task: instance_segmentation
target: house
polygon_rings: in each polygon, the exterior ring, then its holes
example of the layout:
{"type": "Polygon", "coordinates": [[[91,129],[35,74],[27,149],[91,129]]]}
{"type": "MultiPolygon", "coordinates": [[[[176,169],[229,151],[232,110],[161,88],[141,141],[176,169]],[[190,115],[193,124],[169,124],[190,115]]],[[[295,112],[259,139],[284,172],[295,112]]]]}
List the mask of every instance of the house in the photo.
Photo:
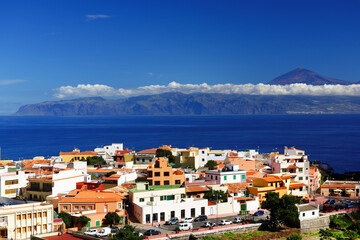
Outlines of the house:
{"type": "Polygon", "coordinates": [[[137,179],[137,175],[136,171],[117,171],[117,173],[103,179],[106,186],[106,189],[111,187],[118,186],[122,185],[124,183],[133,182],[137,179]]]}
{"type": "Polygon", "coordinates": [[[287,173],[291,175],[291,181],[301,182],[305,184],[306,191],[309,191],[308,187],[309,185],[309,176],[310,166],[308,158],[303,150],[299,150],[295,148],[289,148],[285,147],[284,154],[280,154],[276,153],[272,154],[271,159],[271,166],[273,174],[283,174],[287,173]]]}
{"type": "Polygon", "coordinates": [[[112,145],[108,145],[101,148],[95,148],[94,151],[95,153],[96,151],[98,156],[103,158],[107,163],[109,163],[113,162],[113,156],[117,155],[116,154],[116,151],[120,151],[123,150],[123,143],[113,143],[112,145]]]}
{"type": "Polygon", "coordinates": [[[13,198],[17,197],[20,193],[21,188],[26,187],[28,183],[28,178],[29,176],[33,176],[33,174],[29,173],[25,173],[24,171],[8,172],[8,166],[6,165],[1,169],[0,170],[2,170],[0,174],[0,197],[13,198]]]}
{"type": "Polygon", "coordinates": [[[175,156],[175,167],[180,168],[193,168],[197,169],[200,167],[199,154],[199,149],[197,148],[189,148],[191,149],[183,150],[178,152],[178,156],[175,156]]]}
{"type": "Polygon", "coordinates": [[[134,157],[135,151],[131,150],[127,150],[129,149],[127,148],[124,150],[119,150],[115,151],[115,155],[113,156],[114,162],[114,167],[117,168],[123,168],[121,167],[131,168],[132,166],[133,165],[129,166],[129,163],[134,163],[134,157]]]}
{"type": "Polygon", "coordinates": [[[231,150],[212,150],[209,148],[203,148],[198,150],[199,158],[199,167],[204,167],[209,160],[219,161],[223,161],[222,162],[225,160],[226,156],[230,151],[231,150]]]}
{"type": "Polygon", "coordinates": [[[66,193],[76,188],[76,183],[84,181],[84,172],[80,170],[72,169],[74,168],[60,169],[56,169],[53,167],[42,167],[36,170],[36,175],[28,178],[29,183],[27,187],[23,188],[24,192],[23,195],[26,199],[30,200],[41,201],[45,201],[47,196],[55,196],[61,193],[66,193]]]}
{"type": "Polygon", "coordinates": [[[149,186],[148,183],[137,183],[137,187],[130,190],[129,195],[134,215],[140,223],[154,223],[163,222],[175,217],[182,219],[188,217],[195,217],[199,215],[209,215],[208,204],[208,200],[200,198],[186,198],[186,189],[177,185],[149,186]]]}
{"type": "Polygon", "coordinates": [[[269,176],[271,177],[257,178],[253,179],[253,184],[252,186],[248,186],[247,188],[250,194],[251,194],[258,197],[260,202],[266,200],[266,196],[265,198],[266,193],[271,192],[275,192],[279,194],[279,197],[281,197],[286,194],[287,194],[287,188],[286,184],[290,183],[289,179],[285,180],[280,177],[276,176],[269,176]]]}
{"type": "Polygon", "coordinates": [[[75,190],[70,192],[62,199],[58,203],[58,208],[60,213],[62,211],[70,213],[74,218],[74,222],[79,216],[85,215],[92,220],[88,222],[87,227],[98,227],[102,225],[102,222],[105,216],[109,212],[116,212],[120,217],[120,222],[125,224],[126,220],[126,216],[123,201],[124,197],[118,194],[113,192],[95,191],[87,189],[83,189],[79,190],[75,190]]]}
{"type": "Polygon", "coordinates": [[[153,148],[155,149],[146,149],[135,153],[134,158],[134,164],[139,165],[148,165],[155,160],[155,159],[157,148],[153,148]]]}
{"type": "Polygon", "coordinates": [[[360,198],[360,182],[356,181],[332,181],[326,180],[321,186],[321,195],[324,196],[330,197],[337,196],[355,198],[360,198]]]}
{"type": "Polygon", "coordinates": [[[304,220],[311,219],[319,217],[319,207],[318,205],[306,204],[299,204],[301,205],[297,205],[299,212],[299,219],[300,221],[304,220]]]}
{"type": "Polygon", "coordinates": [[[71,162],[78,161],[82,159],[86,159],[88,157],[93,157],[97,156],[98,153],[93,151],[90,151],[80,152],[80,150],[76,148],[71,152],[60,152],[59,156],[61,157],[63,162],[71,162]]]}
{"type": "Polygon", "coordinates": [[[239,169],[238,165],[227,164],[226,167],[218,170],[207,170],[205,173],[205,181],[215,181],[217,185],[218,184],[233,183],[242,182],[246,182],[246,171],[242,170],[239,170],[239,169]]]}
{"type": "Polygon", "coordinates": [[[148,180],[150,186],[153,185],[180,185],[184,184],[185,180],[185,174],[183,171],[179,170],[173,170],[173,169],[168,163],[168,158],[162,157],[158,158],[156,158],[155,162],[150,163],[147,169],[147,182],[148,180]]]}
{"type": "Polygon", "coordinates": [[[310,167],[309,176],[309,187],[310,193],[314,194],[320,187],[321,183],[321,174],[318,168],[316,167],[310,167]]]}
{"type": "Polygon", "coordinates": [[[0,198],[1,205],[0,206],[0,239],[30,239],[31,235],[50,233],[56,231],[58,225],[54,224],[54,213],[52,204],[42,203],[37,202],[27,203],[23,201],[12,199],[4,198],[0,198]]]}

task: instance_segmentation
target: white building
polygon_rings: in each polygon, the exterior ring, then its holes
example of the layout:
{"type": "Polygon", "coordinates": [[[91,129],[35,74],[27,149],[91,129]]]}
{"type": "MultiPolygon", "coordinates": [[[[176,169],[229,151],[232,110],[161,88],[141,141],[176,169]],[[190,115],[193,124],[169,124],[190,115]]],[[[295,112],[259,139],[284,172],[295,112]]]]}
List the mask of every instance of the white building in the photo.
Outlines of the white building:
{"type": "Polygon", "coordinates": [[[308,191],[309,179],[309,172],[310,164],[308,158],[303,150],[299,150],[294,148],[289,148],[285,147],[284,154],[274,154],[271,159],[271,167],[272,173],[276,174],[281,173],[283,174],[288,173],[291,175],[291,181],[294,181],[304,183],[306,186],[306,191],[308,191]]]}
{"type": "MultiPolygon", "coordinates": [[[[34,174],[27,174],[26,175],[24,171],[18,171],[14,172],[4,172],[0,173],[0,196],[3,197],[10,198],[14,198],[19,195],[20,191],[20,189],[27,186],[28,182],[28,177],[30,176],[34,176],[34,174]]],[[[4,167],[7,169],[7,166],[4,167]]]]}
{"type": "Polygon", "coordinates": [[[225,160],[227,155],[230,151],[231,150],[211,150],[208,148],[202,148],[204,149],[199,149],[199,156],[198,160],[199,164],[199,167],[204,167],[209,160],[219,161],[223,161],[225,160]]]}
{"type": "Polygon", "coordinates": [[[123,150],[123,143],[113,143],[112,145],[108,145],[101,148],[95,148],[94,151],[98,153],[98,156],[103,158],[106,162],[112,162],[113,160],[113,156],[117,155],[116,154],[116,151],[123,150]]]}
{"type": "Polygon", "coordinates": [[[250,150],[244,151],[238,151],[237,156],[239,157],[248,159],[253,160],[257,159],[257,157],[259,154],[259,152],[255,150],[251,149],[250,150]]]}
{"type": "Polygon", "coordinates": [[[186,198],[185,189],[177,186],[150,186],[146,183],[138,183],[136,188],[130,190],[130,200],[132,204],[135,217],[142,223],[163,222],[175,217],[182,219],[188,217],[195,217],[199,215],[209,215],[208,200],[199,198],[186,198]]]}
{"type": "Polygon", "coordinates": [[[46,233],[50,233],[54,231],[53,214],[53,205],[44,203],[33,203],[10,199],[2,198],[0,200],[0,239],[30,239],[30,235],[37,235],[46,233]]]}
{"type": "Polygon", "coordinates": [[[300,204],[302,205],[297,205],[299,212],[299,217],[300,221],[304,220],[311,219],[319,217],[319,207],[318,205],[306,204],[300,204]]]}
{"type": "Polygon", "coordinates": [[[137,175],[136,171],[129,172],[123,171],[117,171],[117,173],[105,178],[104,177],[105,183],[114,183],[118,186],[123,185],[121,184],[129,182],[133,182],[137,179],[137,175]]]}
{"type": "Polygon", "coordinates": [[[244,170],[238,170],[239,166],[234,164],[227,164],[225,168],[217,170],[207,170],[205,173],[205,181],[215,181],[217,185],[218,184],[235,183],[242,182],[246,182],[246,171],[244,170]]]}

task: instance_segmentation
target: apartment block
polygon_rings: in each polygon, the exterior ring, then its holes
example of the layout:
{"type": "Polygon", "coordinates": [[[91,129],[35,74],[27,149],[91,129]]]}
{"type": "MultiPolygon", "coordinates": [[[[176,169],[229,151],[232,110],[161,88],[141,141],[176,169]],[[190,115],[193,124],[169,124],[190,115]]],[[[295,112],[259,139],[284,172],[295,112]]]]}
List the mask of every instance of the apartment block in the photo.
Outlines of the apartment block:
{"type": "Polygon", "coordinates": [[[168,163],[168,158],[160,157],[161,158],[156,158],[155,162],[150,163],[147,169],[147,180],[149,183],[149,185],[176,185],[183,184],[185,181],[185,174],[183,171],[179,170],[173,170],[173,169],[168,163]]]}

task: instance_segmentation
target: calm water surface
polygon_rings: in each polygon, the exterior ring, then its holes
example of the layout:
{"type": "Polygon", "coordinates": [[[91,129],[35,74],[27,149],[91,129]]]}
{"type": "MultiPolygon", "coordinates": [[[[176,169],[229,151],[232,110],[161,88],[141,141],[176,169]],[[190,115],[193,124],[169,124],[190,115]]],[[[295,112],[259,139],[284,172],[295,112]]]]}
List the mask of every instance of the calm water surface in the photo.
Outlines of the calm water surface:
{"type": "Polygon", "coordinates": [[[136,150],[157,147],[164,144],[170,144],[175,147],[204,147],[208,146],[214,149],[235,149],[242,150],[248,148],[257,149],[261,152],[282,151],[284,146],[294,146],[305,150],[311,160],[317,160],[330,163],[337,172],[350,171],[360,171],[360,115],[258,115],[256,116],[133,116],[111,117],[27,117],[5,116],[0,117],[0,144],[2,151],[2,157],[16,160],[30,158],[41,155],[46,156],[58,155],[60,151],[70,151],[77,146],[81,151],[92,150],[96,147],[119,142],[123,142],[124,146],[136,150]]]}

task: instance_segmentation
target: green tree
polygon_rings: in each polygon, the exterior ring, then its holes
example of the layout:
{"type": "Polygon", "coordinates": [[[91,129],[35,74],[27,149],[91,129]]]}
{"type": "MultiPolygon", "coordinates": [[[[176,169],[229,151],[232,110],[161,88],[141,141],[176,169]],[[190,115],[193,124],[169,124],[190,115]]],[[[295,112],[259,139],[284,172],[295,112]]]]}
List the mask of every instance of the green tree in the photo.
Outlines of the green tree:
{"type": "Polygon", "coordinates": [[[175,162],[175,158],[170,150],[162,149],[160,148],[156,150],[156,157],[165,157],[169,159],[169,163],[173,163],[175,162]]]}
{"type": "Polygon", "coordinates": [[[227,195],[224,191],[218,190],[213,190],[212,188],[212,190],[205,193],[203,198],[208,199],[210,201],[214,201],[218,200],[220,202],[227,202],[227,195]]]}
{"type": "Polygon", "coordinates": [[[279,194],[274,192],[269,192],[265,195],[266,197],[266,201],[262,201],[261,207],[270,210],[270,221],[269,226],[272,230],[276,230],[281,227],[285,226],[292,227],[299,227],[300,222],[299,221],[299,216],[298,209],[296,205],[300,200],[293,196],[284,195],[282,198],[279,198],[279,194]]]}
{"type": "Polygon", "coordinates": [[[213,160],[209,160],[204,166],[208,168],[209,170],[213,170],[218,164],[217,162],[213,160]]]}
{"type": "Polygon", "coordinates": [[[109,176],[113,175],[117,173],[114,171],[112,171],[105,174],[106,177],[111,177],[109,176]]]}
{"type": "Polygon", "coordinates": [[[107,213],[103,221],[104,223],[104,225],[108,225],[112,226],[114,224],[118,224],[120,221],[120,216],[115,212],[111,212],[107,213]]]}
{"type": "Polygon", "coordinates": [[[71,215],[68,213],[63,211],[59,213],[58,216],[62,219],[66,226],[66,228],[74,227],[73,226],[73,224],[71,215]]]}
{"type": "Polygon", "coordinates": [[[138,231],[136,231],[134,227],[130,225],[126,225],[122,228],[115,234],[108,239],[113,240],[142,240],[143,238],[138,231]]]}
{"type": "Polygon", "coordinates": [[[80,224],[82,228],[83,227],[86,226],[89,221],[91,221],[91,219],[84,215],[80,216],[76,221],[76,224],[80,224]]]}
{"type": "Polygon", "coordinates": [[[106,161],[101,157],[95,156],[91,156],[93,157],[88,157],[86,158],[87,164],[88,165],[106,165],[106,161]]]}

